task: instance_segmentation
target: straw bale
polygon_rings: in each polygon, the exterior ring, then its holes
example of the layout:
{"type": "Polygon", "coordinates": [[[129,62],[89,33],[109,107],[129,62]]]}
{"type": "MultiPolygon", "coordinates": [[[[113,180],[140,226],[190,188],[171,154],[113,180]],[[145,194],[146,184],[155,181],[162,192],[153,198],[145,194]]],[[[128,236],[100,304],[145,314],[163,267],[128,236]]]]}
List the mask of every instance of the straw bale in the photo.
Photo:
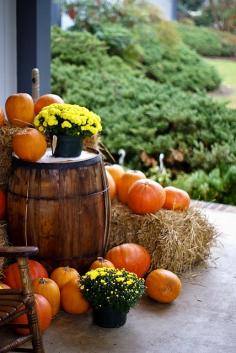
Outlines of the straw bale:
{"type": "Polygon", "coordinates": [[[148,250],[152,257],[151,270],[157,268],[164,268],[174,272],[180,274],[186,271],[191,271],[194,265],[198,264],[204,261],[209,257],[211,248],[217,236],[217,232],[213,225],[209,223],[205,215],[198,208],[192,207],[188,210],[183,212],[172,211],[163,209],[155,214],[136,215],[126,206],[116,201],[112,204],[111,230],[107,248],[109,249],[117,245],[128,242],[132,242],[142,245],[148,250]]]}
{"type": "MultiPolygon", "coordinates": [[[[7,243],[7,236],[6,227],[6,223],[0,222],[0,247],[6,245],[7,243]]],[[[4,259],[0,257],[0,277],[1,279],[3,265],[4,261],[4,259]]]]}
{"type": "Polygon", "coordinates": [[[23,129],[16,127],[12,127],[8,125],[7,125],[0,128],[0,184],[1,188],[2,188],[6,187],[8,183],[8,179],[11,171],[12,145],[12,139],[15,133],[23,129]]]}

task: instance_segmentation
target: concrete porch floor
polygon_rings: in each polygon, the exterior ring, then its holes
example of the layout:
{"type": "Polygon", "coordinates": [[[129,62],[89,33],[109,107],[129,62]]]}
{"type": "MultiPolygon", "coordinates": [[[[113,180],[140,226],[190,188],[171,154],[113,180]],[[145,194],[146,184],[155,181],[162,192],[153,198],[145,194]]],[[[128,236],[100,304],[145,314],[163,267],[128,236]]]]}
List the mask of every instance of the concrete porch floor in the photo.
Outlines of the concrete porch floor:
{"type": "Polygon", "coordinates": [[[231,208],[226,211],[207,208],[202,211],[207,214],[209,221],[214,223],[221,234],[219,238],[220,243],[213,251],[214,262],[210,262],[208,268],[195,268],[195,276],[188,276],[182,278],[183,288],[181,296],[174,302],[168,305],[159,304],[147,298],[143,298],[141,302],[128,314],[127,322],[123,327],[116,329],[103,329],[92,324],[91,313],[79,316],[70,315],[61,312],[43,336],[46,353],[185,353],[236,353],[236,347],[236,211],[231,208]]]}

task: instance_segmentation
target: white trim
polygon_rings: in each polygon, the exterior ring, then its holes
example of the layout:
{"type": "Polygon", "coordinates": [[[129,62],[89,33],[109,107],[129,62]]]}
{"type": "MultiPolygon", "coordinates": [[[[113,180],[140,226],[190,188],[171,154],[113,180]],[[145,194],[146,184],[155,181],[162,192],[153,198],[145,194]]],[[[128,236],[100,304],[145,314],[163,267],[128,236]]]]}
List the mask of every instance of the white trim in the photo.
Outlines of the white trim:
{"type": "Polygon", "coordinates": [[[0,0],[0,106],[4,109],[5,102],[7,97],[12,93],[16,93],[17,89],[17,53],[16,30],[16,0],[0,0]]]}

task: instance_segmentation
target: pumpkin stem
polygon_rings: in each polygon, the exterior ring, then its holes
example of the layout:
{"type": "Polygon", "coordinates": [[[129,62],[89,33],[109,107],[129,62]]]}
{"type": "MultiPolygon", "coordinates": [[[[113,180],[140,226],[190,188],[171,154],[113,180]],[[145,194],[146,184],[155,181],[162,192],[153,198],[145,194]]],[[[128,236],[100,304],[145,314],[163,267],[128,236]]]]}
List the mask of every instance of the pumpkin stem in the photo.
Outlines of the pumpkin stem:
{"type": "Polygon", "coordinates": [[[42,277],[40,277],[38,281],[40,285],[41,284],[46,284],[47,283],[47,279],[42,277]]]}
{"type": "Polygon", "coordinates": [[[102,257],[97,257],[97,260],[103,262],[104,262],[104,258],[102,257]]]}

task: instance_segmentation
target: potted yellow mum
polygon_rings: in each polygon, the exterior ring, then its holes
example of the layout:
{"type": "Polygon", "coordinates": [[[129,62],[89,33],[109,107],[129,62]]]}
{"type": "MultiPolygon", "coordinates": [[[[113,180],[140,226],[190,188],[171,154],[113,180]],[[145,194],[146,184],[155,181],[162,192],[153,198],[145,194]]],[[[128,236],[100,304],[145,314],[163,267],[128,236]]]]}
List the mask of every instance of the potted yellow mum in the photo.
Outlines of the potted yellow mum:
{"type": "Polygon", "coordinates": [[[131,272],[126,271],[123,269],[107,268],[104,267],[91,270],[81,277],[80,282],[80,288],[84,296],[90,303],[93,309],[93,319],[95,324],[104,327],[119,327],[125,324],[128,311],[131,307],[135,305],[138,299],[143,295],[145,288],[144,279],[131,272]]]}
{"type": "Polygon", "coordinates": [[[84,137],[91,136],[97,134],[102,130],[101,119],[98,115],[84,107],[77,105],[62,103],[64,104],[59,104],[55,103],[45,107],[41,110],[39,114],[35,117],[34,122],[35,127],[41,132],[46,134],[52,140],[53,136],[57,137],[56,147],[53,153],[54,157],[75,157],[79,156],[82,150],[82,142],[84,137]]]}

